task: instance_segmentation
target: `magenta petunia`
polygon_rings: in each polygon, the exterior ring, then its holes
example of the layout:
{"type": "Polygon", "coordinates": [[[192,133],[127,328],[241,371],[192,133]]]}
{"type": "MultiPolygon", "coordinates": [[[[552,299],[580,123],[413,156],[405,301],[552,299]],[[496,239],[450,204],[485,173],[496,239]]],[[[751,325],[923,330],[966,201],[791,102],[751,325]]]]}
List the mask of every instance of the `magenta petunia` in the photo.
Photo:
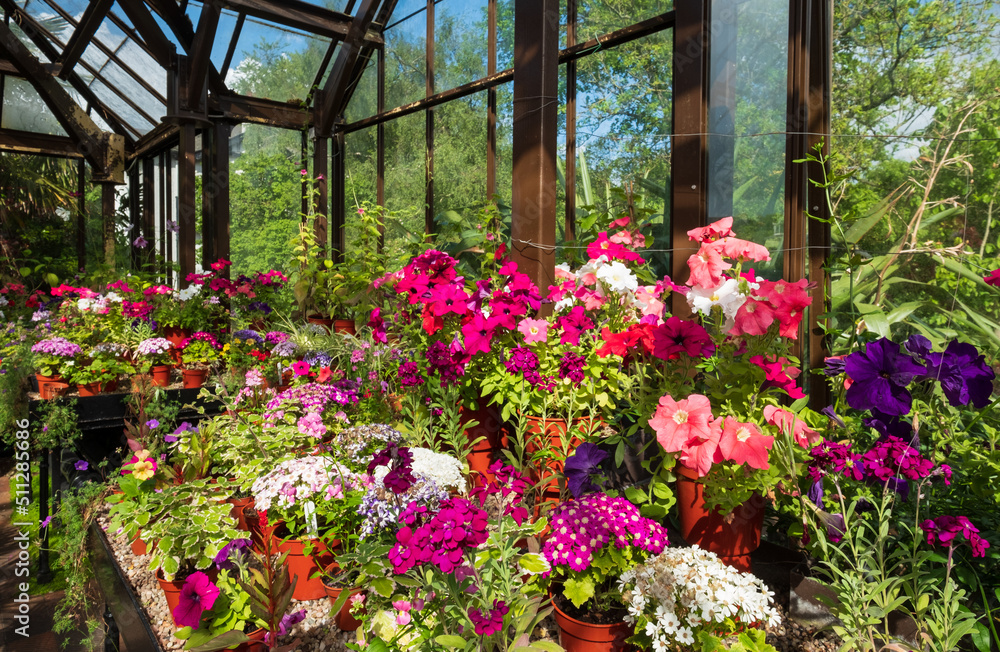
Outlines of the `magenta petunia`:
{"type": "Polygon", "coordinates": [[[304,360],[293,363],[291,366],[293,373],[297,376],[303,376],[308,374],[310,370],[310,364],[304,360]]]}
{"type": "Polygon", "coordinates": [[[189,626],[197,630],[203,612],[212,608],[219,593],[219,589],[205,573],[198,571],[188,576],[182,589],[179,603],[173,611],[174,620],[177,625],[182,627],[189,626]]]}

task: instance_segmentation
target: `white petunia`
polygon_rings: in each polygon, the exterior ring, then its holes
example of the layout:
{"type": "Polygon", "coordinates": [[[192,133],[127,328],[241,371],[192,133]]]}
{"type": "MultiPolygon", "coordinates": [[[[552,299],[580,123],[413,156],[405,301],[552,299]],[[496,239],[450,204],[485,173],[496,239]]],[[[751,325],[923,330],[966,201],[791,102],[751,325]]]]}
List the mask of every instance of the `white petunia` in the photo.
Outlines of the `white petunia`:
{"type": "Polygon", "coordinates": [[[182,301],[187,301],[200,293],[202,286],[198,285],[191,285],[184,289],[180,290],[178,294],[178,298],[182,301]]]}
{"type": "Polygon", "coordinates": [[[610,264],[602,266],[596,273],[597,278],[608,288],[616,293],[633,292],[638,289],[638,280],[627,267],[618,260],[610,264]]]}

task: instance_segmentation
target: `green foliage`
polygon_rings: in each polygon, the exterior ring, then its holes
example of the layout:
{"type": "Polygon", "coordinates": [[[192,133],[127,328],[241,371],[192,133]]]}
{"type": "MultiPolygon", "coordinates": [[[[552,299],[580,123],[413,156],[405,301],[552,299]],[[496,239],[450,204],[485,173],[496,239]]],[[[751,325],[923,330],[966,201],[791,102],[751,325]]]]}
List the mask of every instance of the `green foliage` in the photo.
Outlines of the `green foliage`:
{"type": "Polygon", "coordinates": [[[40,424],[35,432],[32,444],[37,450],[56,450],[64,448],[73,448],[76,441],[82,437],[82,433],[78,425],[78,417],[76,409],[76,399],[50,399],[39,403],[36,424],[40,424]]]}

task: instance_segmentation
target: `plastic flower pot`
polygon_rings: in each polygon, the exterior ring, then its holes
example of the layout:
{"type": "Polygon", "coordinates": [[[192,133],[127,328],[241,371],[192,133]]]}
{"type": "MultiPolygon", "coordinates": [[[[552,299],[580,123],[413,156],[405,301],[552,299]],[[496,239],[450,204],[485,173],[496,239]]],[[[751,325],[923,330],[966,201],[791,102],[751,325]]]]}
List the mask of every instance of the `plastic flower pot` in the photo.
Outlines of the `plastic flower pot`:
{"type": "Polygon", "coordinates": [[[334,560],[334,555],[321,540],[316,539],[312,540],[282,539],[275,534],[272,540],[272,549],[277,550],[279,554],[288,552],[285,563],[289,571],[289,580],[297,579],[293,593],[293,598],[301,601],[319,599],[326,595],[322,579],[318,574],[323,569],[329,566],[334,560]],[[305,549],[311,542],[312,554],[306,554],[305,549]]]}
{"type": "Polygon", "coordinates": [[[269,649],[264,642],[267,630],[262,627],[246,634],[250,641],[239,644],[237,647],[233,648],[233,652],[263,652],[269,649]]]}
{"type": "Polygon", "coordinates": [[[102,383],[96,381],[89,383],[76,385],[77,390],[80,397],[92,397],[101,393],[102,383]]]}
{"type": "Polygon", "coordinates": [[[502,451],[508,446],[508,439],[506,434],[503,430],[503,423],[498,406],[491,405],[473,411],[461,409],[461,424],[464,425],[474,420],[479,424],[464,431],[471,441],[482,438],[473,448],[467,459],[472,476],[476,485],[481,487],[484,475],[487,483],[492,482],[495,478],[488,470],[495,460],[502,459],[502,451]]]}
{"type": "Polygon", "coordinates": [[[307,323],[322,325],[328,332],[332,332],[334,321],[333,319],[319,314],[312,314],[307,316],[307,323]]]}
{"type": "Polygon", "coordinates": [[[203,386],[208,374],[208,369],[182,369],[183,381],[183,386],[188,389],[195,388],[199,388],[203,386]]]}
{"type": "Polygon", "coordinates": [[[681,534],[687,543],[717,554],[723,562],[743,572],[751,572],[751,554],[759,547],[766,502],[763,497],[756,495],[733,511],[731,519],[727,523],[727,515],[706,509],[703,492],[705,486],[697,481],[697,474],[683,465],[678,465],[677,502],[681,534]]]}
{"type": "Polygon", "coordinates": [[[624,622],[609,624],[596,624],[588,623],[575,619],[561,610],[554,599],[552,603],[554,609],[553,614],[560,633],[560,644],[566,652],[624,652],[636,649],[624,641],[635,633],[633,627],[624,622]]]}
{"type": "Polygon", "coordinates": [[[334,320],[333,329],[334,327],[334,333],[354,335],[356,334],[356,326],[354,320],[334,320]]]}
{"type": "Polygon", "coordinates": [[[131,542],[131,549],[134,555],[139,556],[145,555],[148,551],[148,547],[145,541],[141,537],[141,530],[138,530],[131,542]]]}
{"type": "Polygon", "coordinates": [[[39,394],[42,399],[52,399],[57,398],[68,390],[69,386],[60,375],[46,376],[36,373],[36,378],[39,394]]]}
{"type": "Polygon", "coordinates": [[[363,592],[361,587],[346,588],[330,585],[324,582],[324,588],[330,601],[331,607],[335,606],[342,592],[346,591],[349,592],[349,597],[338,612],[334,614],[334,622],[341,631],[350,632],[356,631],[361,625],[361,622],[351,614],[350,609],[352,604],[349,598],[363,592]]]}
{"type": "Polygon", "coordinates": [[[250,496],[241,498],[230,498],[226,501],[232,505],[230,515],[237,520],[237,526],[240,531],[250,531],[245,512],[246,507],[252,507],[255,503],[254,497],[250,496]]]}
{"type": "Polygon", "coordinates": [[[158,365],[152,367],[151,371],[152,385],[162,387],[166,387],[170,385],[171,381],[171,367],[166,365],[158,365]]]}
{"type": "Polygon", "coordinates": [[[178,347],[185,339],[191,336],[192,332],[189,328],[165,327],[162,334],[171,344],[170,355],[175,363],[181,363],[181,351],[178,347]]]}

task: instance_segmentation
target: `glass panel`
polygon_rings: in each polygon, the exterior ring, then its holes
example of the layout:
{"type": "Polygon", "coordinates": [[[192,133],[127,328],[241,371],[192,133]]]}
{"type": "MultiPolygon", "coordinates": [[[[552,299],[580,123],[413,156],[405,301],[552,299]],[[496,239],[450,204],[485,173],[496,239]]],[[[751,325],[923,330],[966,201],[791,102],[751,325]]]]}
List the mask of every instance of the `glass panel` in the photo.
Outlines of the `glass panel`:
{"type": "Polygon", "coordinates": [[[281,101],[291,101],[304,100],[315,81],[320,66],[331,40],[278,26],[248,17],[244,24],[227,78],[228,85],[241,94],[281,101]]]}
{"type": "Polygon", "coordinates": [[[130,67],[132,71],[163,96],[166,97],[167,89],[167,78],[166,71],[134,41],[128,39],[118,53],[118,57],[130,67]]]}
{"type": "MultiPolygon", "coordinates": [[[[778,133],[786,130],[788,3],[781,0],[759,0],[751,4],[734,0],[713,0],[713,46],[710,67],[709,132],[709,194],[708,215],[710,220],[732,215],[735,219],[733,229],[741,238],[764,244],[773,252],[780,252],[784,233],[784,179],[786,138],[778,133]]],[[[768,264],[755,269],[761,274],[776,279],[782,274],[782,257],[780,253],[768,264]]]]}
{"type": "Polygon", "coordinates": [[[394,13],[395,22],[390,23],[384,34],[386,57],[386,74],[385,89],[387,110],[426,97],[426,0],[400,0],[394,13]]]}
{"type": "Polygon", "coordinates": [[[223,64],[236,28],[238,20],[238,13],[228,10],[222,10],[218,27],[211,55],[211,60],[213,65],[222,72],[221,68],[223,64]]]}
{"type": "Polygon", "coordinates": [[[497,70],[501,71],[513,67],[514,33],[514,0],[497,0],[497,70]]]}
{"type": "MultiPolygon", "coordinates": [[[[30,16],[40,23],[42,27],[64,43],[68,40],[74,28],[51,6],[42,0],[29,0],[22,6],[30,16]]],[[[83,14],[88,4],[88,0],[59,0],[56,4],[60,9],[71,17],[74,21],[78,21],[83,14]]]]}
{"type": "Polygon", "coordinates": [[[372,127],[345,135],[345,239],[348,250],[354,250],[352,246],[358,239],[357,219],[359,206],[366,201],[374,204],[376,200],[377,169],[376,128],[372,127]]]}
{"type": "MultiPolygon", "coordinates": [[[[84,60],[101,73],[100,77],[110,86],[139,106],[153,120],[157,121],[165,114],[165,105],[161,102],[142,86],[136,80],[117,64],[109,60],[100,52],[95,44],[91,43],[84,52],[84,60]],[[99,67],[94,64],[102,58],[106,59],[103,66],[99,67]]],[[[77,72],[81,72],[86,80],[91,75],[82,69],[77,72]]]]}
{"type": "MultiPolygon", "coordinates": [[[[142,133],[150,131],[155,126],[131,107],[109,87],[101,81],[95,79],[90,84],[91,88],[104,105],[120,117],[124,121],[142,133]]],[[[153,116],[154,120],[161,116],[153,116]]]]}
{"type": "Polygon", "coordinates": [[[234,130],[234,135],[242,144],[235,159],[231,161],[230,188],[231,249],[234,274],[271,269],[283,269],[287,267],[290,242],[298,232],[301,216],[301,164],[299,160],[300,142],[299,134],[265,126],[246,124],[241,138],[234,130]],[[287,152],[294,152],[291,158],[287,152]],[[289,135],[294,143],[289,143],[289,135]]]}
{"type": "Polygon", "coordinates": [[[435,4],[435,92],[441,92],[487,76],[488,39],[488,0],[444,0],[435,4]]]}
{"type": "Polygon", "coordinates": [[[486,203],[487,93],[480,93],[443,104],[435,109],[434,162],[434,205],[438,248],[459,242],[463,231],[476,228],[476,212],[486,203]],[[457,216],[465,218],[458,222],[457,216]]]}
{"type": "MultiPolygon", "coordinates": [[[[615,190],[631,189],[640,207],[651,211],[656,233],[650,248],[670,249],[669,234],[662,230],[668,220],[670,179],[670,137],[672,126],[672,30],[668,29],[620,46],[600,51],[578,60],[577,105],[576,213],[578,222],[592,210],[616,216],[621,212],[623,195],[615,190]]],[[[609,221],[599,219],[594,231],[604,229],[609,221]]],[[[665,267],[659,273],[666,273],[669,269],[665,267]]]]}
{"type": "Polygon", "coordinates": [[[378,52],[373,52],[366,68],[354,90],[345,112],[345,118],[348,123],[374,115],[377,110],[377,84],[378,80],[377,65],[378,52]]]}
{"type": "Polygon", "coordinates": [[[497,86],[497,120],[496,153],[496,180],[497,196],[499,203],[509,209],[512,202],[512,161],[513,139],[513,81],[497,86]]]}
{"type": "Polygon", "coordinates": [[[4,81],[2,128],[54,135],[66,135],[60,124],[30,83],[24,80],[7,76],[4,81]]]}
{"type": "Polygon", "coordinates": [[[398,258],[408,250],[406,233],[424,234],[425,196],[425,113],[418,112],[389,122],[385,125],[385,191],[386,207],[389,211],[398,213],[396,220],[386,226],[385,249],[391,259],[398,258]]]}
{"type": "MultiPolygon", "coordinates": [[[[577,42],[583,42],[662,14],[675,8],[673,0],[577,0],[577,24],[577,42]]],[[[713,33],[713,43],[717,42],[713,33]]]]}

